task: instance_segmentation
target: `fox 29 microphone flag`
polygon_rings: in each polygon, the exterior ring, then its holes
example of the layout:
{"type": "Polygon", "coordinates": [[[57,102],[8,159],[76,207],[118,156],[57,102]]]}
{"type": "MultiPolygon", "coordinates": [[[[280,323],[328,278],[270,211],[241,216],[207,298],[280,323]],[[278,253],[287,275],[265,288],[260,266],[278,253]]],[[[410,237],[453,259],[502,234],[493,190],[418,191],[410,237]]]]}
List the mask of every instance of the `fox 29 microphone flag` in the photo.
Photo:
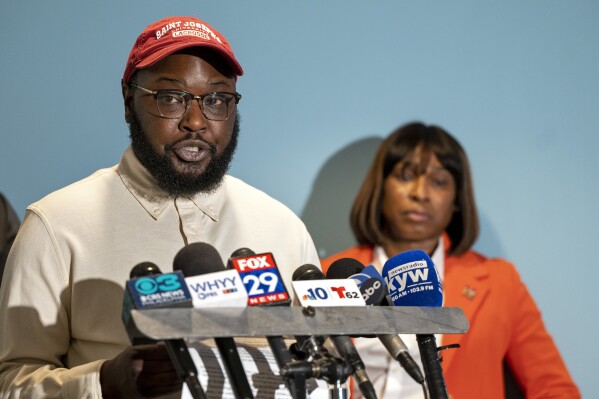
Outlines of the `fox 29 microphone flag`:
{"type": "MultiPolygon", "coordinates": [[[[238,271],[242,281],[246,288],[248,295],[248,306],[263,305],[279,305],[290,302],[290,298],[277,267],[274,257],[272,253],[262,253],[260,254],[250,254],[246,256],[238,257],[231,257],[230,262],[236,271],[238,271]]],[[[246,248],[246,252],[254,252],[250,250],[246,248]]]]}
{"type": "Polygon", "coordinates": [[[442,306],[443,298],[443,287],[438,273],[430,257],[423,250],[413,250],[401,253],[390,258],[384,265],[382,273],[388,288],[391,299],[395,306],[421,306],[438,307],[442,306]]]}

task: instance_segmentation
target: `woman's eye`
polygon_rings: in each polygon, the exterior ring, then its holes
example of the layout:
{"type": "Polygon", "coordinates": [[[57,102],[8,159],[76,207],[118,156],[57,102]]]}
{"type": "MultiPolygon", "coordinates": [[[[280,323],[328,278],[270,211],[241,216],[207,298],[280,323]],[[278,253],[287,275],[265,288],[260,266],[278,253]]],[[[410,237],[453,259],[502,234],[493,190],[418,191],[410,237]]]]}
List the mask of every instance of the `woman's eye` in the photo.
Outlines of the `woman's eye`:
{"type": "Polygon", "coordinates": [[[414,179],[414,175],[412,172],[408,171],[402,171],[396,175],[399,180],[402,181],[410,181],[414,179]]]}
{"type": "Polygon", "coordinates": [[[450,182],[451,176],[446,176],[443,175],[439,176],[432,176],[428,179],[434,187],[437,187],[442,188],[448,186],[450,182]]]}

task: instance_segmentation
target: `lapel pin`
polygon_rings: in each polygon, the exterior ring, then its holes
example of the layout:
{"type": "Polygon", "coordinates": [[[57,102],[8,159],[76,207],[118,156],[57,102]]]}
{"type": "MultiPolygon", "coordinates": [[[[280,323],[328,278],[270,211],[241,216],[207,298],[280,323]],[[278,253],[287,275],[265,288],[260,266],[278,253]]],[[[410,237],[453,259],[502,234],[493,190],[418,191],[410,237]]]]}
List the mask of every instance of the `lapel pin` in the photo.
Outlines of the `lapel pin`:
{"type": "Polygon", "coordinates": [[[463,288],[462,293],[462,295],[466,297],[469,300],[473,300],[476,294],[476,289],[473,288],[467,285],[463,288]]]}

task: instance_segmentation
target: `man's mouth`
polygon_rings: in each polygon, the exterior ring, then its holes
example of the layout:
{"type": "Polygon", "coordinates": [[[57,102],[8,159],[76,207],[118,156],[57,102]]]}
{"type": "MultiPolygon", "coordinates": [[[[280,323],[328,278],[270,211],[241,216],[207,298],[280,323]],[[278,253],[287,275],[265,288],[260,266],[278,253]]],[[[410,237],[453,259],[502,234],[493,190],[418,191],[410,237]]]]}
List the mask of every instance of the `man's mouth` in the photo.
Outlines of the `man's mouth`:
{"type": "MultiPolygon", "coordinates": [[[[185,138],[171,145],[170,151],[172,151],[177,157],[181,161],[189,163],[195,163],[200,162],[214,155],[216,151],[216,149],[214,145],[202,140],[185,138]]],[[[166,151],[168,154],[169,150],[167,147],[166,151]]]]}
{"type": "Polygon", "coordinates": [[[173,151],[180,159],[186,162],[198,162],[202,160],[210,154],[210,150],[203,147],[201,148],[197,146],[183,146],[185,147],[174,148],[173,151]]]}

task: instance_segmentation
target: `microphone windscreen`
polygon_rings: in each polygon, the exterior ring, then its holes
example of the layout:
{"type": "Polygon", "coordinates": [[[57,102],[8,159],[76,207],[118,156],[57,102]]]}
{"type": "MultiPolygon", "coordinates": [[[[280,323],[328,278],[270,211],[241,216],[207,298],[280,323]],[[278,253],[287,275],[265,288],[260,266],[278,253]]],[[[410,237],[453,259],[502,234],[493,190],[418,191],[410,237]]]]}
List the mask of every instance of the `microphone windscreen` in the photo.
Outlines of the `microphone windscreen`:
{"type": "Polygon", "coordinates": [[[324,275],[320,269],[314,265],[310,264],[304,264],[295,270],[292,276],[292,281],[314,280],[318,280],[325,279],[324,275]]]}
{"type": "Polygon", "coordinates": [[[231,254],[230,258],[234,258],[251,256],[257,254],[252,250],[248,248],[244,247],[236,250],[231,254]]]}
{"type": "Polygon", "coordinates": [[[225,270],[223,262],[217,250],[211,245],[207,243],[197,242],[183,247],[176,255],[173,262],[173,269],[181,271],[185,277],[201,275],[208,273],[217,272],[225,270]]]}
{"type": "Polygon", "coordinates": [[[162,274],[162,273],[158,266],[152,262],[141,262],[133,267],[130,272],[129,278],[132,279],[147,276],[153,275],[162,274]]]}
{"type": "Polygon", "coordinates": [[[341,258],[334,261],[329,267],[326,274],[326,279],[346,279],[356,274],[361,273],[364,269],[364,265],[356,259],[350,258],[341,258]]]}
{"type": "Polygon", "coordinates": [[[386,262],[383,268],[383,276],[387,285],[391,299],[395,306],[423,306],[438,307],[442,306],[443,296],[443,290],[439,275],[430,257],[423,250],[412,250],[395,255],[386,262]]]}
{"type": "Polygon", "coordinates": [[[233,264],[232,259],[250,256],[255,255],[255,252],[248,248],[244,247],[238,249],[233,252],[227,261],[226,269],[234,269],[234,265],[233,264]]]}

